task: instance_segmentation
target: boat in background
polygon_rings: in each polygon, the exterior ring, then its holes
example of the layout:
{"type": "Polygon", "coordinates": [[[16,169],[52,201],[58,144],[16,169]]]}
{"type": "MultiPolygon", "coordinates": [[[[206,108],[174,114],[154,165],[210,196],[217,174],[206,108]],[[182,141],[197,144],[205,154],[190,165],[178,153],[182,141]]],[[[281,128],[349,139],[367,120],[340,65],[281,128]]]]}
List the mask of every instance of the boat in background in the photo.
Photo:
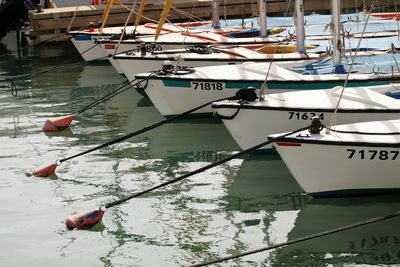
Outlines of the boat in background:
{"type": "MultiPolygon", "coordinates": [[[[224,65],[193,68],[186,71],[176,70],[161,71],[135,75],[136,78],[146,80],[145,91],[162,115],[167,116],[176,115],[214,100],[231,97],[241,88],[253,87],[259,89],[266,82],[271,92],[277,92],[306,89],[307,90],[326,89],[341,85],[348,79],[348,87],[355,87],[387,84],[400,77],[400,70],[396,70],[397,62],[395,58],[385,62],[385,67],[392,67],[387,73],[381,74],[374,62],[370,65],[364,63],[353,68],[354,62],[350,64],[343,64],[343,45],[340,22],[340,2],[332,0],[332,23],[331,27],[333,39],[332,60],[301,62],[256,63],[248,62],[236,65],[224,65]],[[349,76],[348,71],[352,71],[349,76]]],[[[296,10],[296,26],[298,38],[297,46],[299,52],[304,51],[304,39],[298,36],[304,36],[304,24],[301,14],[303,14],[302,1],[298,0],[295,4],[296,10]]],[[[208,106],[193,112],[197,114],[211,113],[212,109],[208,106]]],[[[379,61],[377,55],[373,61],[379,61]]]]}
{"type": "MultiPolygon", "coordinates": [[[[398,163],[400,151],[400,120],[389,120],[346,124],[330,127],[329,131],[325,128],[319,132],[305,130],[283,138],[272,143],[292,174],[304,191],[315,197],[332,197],[375,194],[400,193],[399,165],[398,163]]],[[[283,134],[272,134],[269,138],[275,138],[283,134]]]]}
{"type": "MultiPolygon", "coordinates": [[[[166,61],[176,64],[181,68],[223,65],[230,64],[240,64],[248,61],[255,62],[280,61],[289,61],[298,60],[317,59],[322,58],[326,55],[326,51],[322,51],[318,53],[311,52],[307,53],[296,52],[296,45],[288,44],[269,44],[265,45],[252,45],[246,46],[231,45],[225,46],[221,45],[211,46],[200,45],[194,46],[188,46],[183,49],[177,49],[161,51],[154,51],[149,53],[133,51],[119,54],[112,57],[111,63],[117,72],[123,74],[132,82],[135,78],[135,74],[155,70],[161,69],[166,61]]],[[[318,45],[309,45],[306,49],[315,49],[318,45]]]]}
{"type": "MultiPolygon", "coordinates": [[[[154,35],[156,30],[157,24],[151,23],[146,23],[146,24],[135,26],[127,26],[126,28],[122,26],[118,27],[106,27],[102,29],[98,28],[95,28],[93,24],[89,24],[87,28],[79,31],[69,31],[68,34],[69,38],[77,50],[85,61],[90,61],[98,59],[106,60],[107,53],[106,55],[102,49],[96,45],[97,40],[108,38],[119,40],[121,33],[125,31],[125,38],[134,38],[138,36],[154,35]]],[[[179,31],[184,31],[188,28],[192,28],[198,26],[202,26],[211,22],[206,21],[204,22],[200,22],[169,24],[164,24],[161,30],[161,34],[179,31]]]]}

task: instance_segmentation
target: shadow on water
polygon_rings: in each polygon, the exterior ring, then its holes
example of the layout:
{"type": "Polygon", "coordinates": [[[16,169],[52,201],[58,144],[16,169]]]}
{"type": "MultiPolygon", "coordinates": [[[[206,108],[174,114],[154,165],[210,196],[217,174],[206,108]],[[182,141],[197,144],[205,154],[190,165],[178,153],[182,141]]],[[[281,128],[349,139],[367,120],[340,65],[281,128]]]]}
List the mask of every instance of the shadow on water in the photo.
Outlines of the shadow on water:
{"type": "Polygon", "coordinates": [[[291,175],[283,162],[278,155],[251,155],[246,157],[229,187],[227,194],[227,204],[226,209],[231,210],[236,210],[244,212],[252,212],[262,210],[278,211],[291,210],[297,210],[302,208],[307,201],[308,197],[304,195],[303,191],[291,175]]]}

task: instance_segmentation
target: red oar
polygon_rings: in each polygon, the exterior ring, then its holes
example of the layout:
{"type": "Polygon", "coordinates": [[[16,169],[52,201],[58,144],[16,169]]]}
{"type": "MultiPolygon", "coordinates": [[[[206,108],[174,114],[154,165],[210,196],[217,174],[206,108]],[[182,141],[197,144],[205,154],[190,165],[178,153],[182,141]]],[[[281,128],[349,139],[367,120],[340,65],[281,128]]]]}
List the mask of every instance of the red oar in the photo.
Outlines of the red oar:
{"type": "MultiPolygon", "coordinates": [[[[69,127],[72,122],[75,118],[75,115],[68,115],[64,116],[47,119],[44,125],[41,130],[44,132],[49,132],[60,131],[65,129],[69,127]]],[[[77,111],[76,115],[82,113],[87,110],[98,105],[98,104],[102,103],[123,92],[140,83],[144,81],[145,80],[141,80],[141,81],[132,84],[128,81],[125,81],[119,88],[95,101],[77,111]],[[127,85],[131,85],[127,87],[126,88],[127,85]]]]}
{"type": "MultiPolygon", "coordinates": [[[[269,144],[280,140],[285,137],[306,129],[310,129],[315,128],[322,129],[323,126],[320,121],[319,117],[316,117],[316,119],[313,119],[312,125],[290,132],[269,140],[257,145],[237,153],[226,158],[210,164],[191,172],[148,189],[125,197],[119,200],[106,204],[105,207],[107,209],[120,204],[124,203],[133,198],[135,198],[158,189],[177,182],[194,175],[219,165],[248,153],[269,144]]],[[[100,222],[102,218],[105,211],[100,208],[91,212],[75,214],[68,217],[65,223],[69,230],[78,229],[86,229],[91,227],[100,222]]]]}
{"type": "Polygon", "coordinates": [[[235,96],[230,97],[211,101],[187,111],[182,113],[165,119],[159,122],[141,129],[132,133],[126,135],[110,141],[72,156],[62,159],[58,160],[56,163],[45,166],[29,171],[30,174],[41,177],[49,176],[53,174],[57,166],[63,162],[77,157],[100,149],[120,142],[132,137],[148,131],[158,127],[166,123],[184,116],[211,104],[212,102],[226,100],[238,100],[240,99],[250,101],[254,101],[257,97],[256,93],[254,88],[252,89],[242,89],[237,92],[235,96]]]}

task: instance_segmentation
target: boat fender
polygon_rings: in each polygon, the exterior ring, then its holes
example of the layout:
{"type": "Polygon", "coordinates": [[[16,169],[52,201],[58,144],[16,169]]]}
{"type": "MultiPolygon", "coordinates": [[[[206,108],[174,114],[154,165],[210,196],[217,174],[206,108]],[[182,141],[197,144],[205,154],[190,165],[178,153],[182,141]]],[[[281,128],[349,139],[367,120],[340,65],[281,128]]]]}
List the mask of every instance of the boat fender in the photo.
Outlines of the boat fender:
{"type": "Polygon", "coordinates": [[[321,120],[319,116],[316,116],[312,117],[312,122],[309,129],[307,130],[312,134],[320,134],[320,131],[325,127],[321,122],[321,120]]]}

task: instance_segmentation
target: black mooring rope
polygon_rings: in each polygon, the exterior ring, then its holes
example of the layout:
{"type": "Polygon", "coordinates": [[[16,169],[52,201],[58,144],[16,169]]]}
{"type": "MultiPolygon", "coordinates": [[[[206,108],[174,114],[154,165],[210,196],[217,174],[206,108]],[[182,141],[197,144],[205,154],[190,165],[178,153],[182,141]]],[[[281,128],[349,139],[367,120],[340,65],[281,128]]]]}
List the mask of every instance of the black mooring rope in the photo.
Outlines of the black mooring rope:
{"type": "Polygon", "coordinates": [[[376,217],[359,222],[339,227],[329,230],[310,235],[285,242],[267,247],[261,248],[238,254],[221,258],[215,260],[197,264],[191,265],[189,267],[196,267],[207,266],[213,264],[219,263],[230,260],[261,252],[297,243],[309,240],[328,235],[358,227],[370,224],[389,219],[400,216],[400,211],[396,211],[396,212],[386,215],[376,217]]]}
{"type": "MultiPolygon", "coordinates": [[[[243,97],[248,95],[242,93],[244,89],[240,89],[235,96],[225,98],[211,101],[189,110],[180,114],[175,115],[165,119],[159,122],[143,128],[139,130],[102,144],[95,147],[74,155],[63,159],[57,160],[55,163],[60,164],[65,161],[78,157],[100,149],[120,142],[132,137],[148,131],[158,127],[164,124],[184,116],[200,109],[211,104],[212,102],[226,100],[236,100],[241,99],[238,97],[243,97]]],[[[250,93],[249,95],[253,95],[250,93]]]]}
{"type": "Polygon", "coordinates": [[[177,182],[194,175],[202,172],[209,169],[222,164],[236,158],[262,147],[282,139],[287,136],[294,134],[294,133],[308,129],[311,126],[307,126],[277,137],[242,151],[230,156],[223,159],[210,164],[191,172],[183,175],[179,177],[158,185],[143,191],[134,194],[113,202],[106,204],[104,208],[110,208],[114,206],[118,205],[131,199],[140,196],[144,194],[166,186],[177,182]]]}

